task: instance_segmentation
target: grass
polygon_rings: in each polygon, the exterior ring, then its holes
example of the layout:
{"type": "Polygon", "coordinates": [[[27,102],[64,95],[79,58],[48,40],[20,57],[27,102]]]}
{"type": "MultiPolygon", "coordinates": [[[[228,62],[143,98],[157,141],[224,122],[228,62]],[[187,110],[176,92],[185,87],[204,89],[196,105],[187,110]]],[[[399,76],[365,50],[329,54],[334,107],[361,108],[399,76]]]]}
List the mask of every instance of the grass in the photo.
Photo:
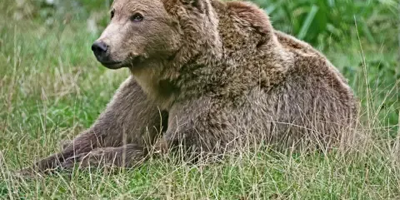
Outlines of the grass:
{"type": "Polygon", "coordinates": [[[283,154],[266,150],[244,153],[234,157],[228,157],[221,163],[205,165],[191,165],[183,163],[177,163],[172,159],[164,158],[152,159],[143,166],[139,168],[112,173],[101,171],[75,171],[72,175],[62,173],[42,178],[20,179],[13,176],[13,171],[30,164],[35,160],[59,150],[60,141],[73,138],[81,131],[90,126],[109,101],[117,87],[130,73],[126,70],[111,71],[99,65],[90,51],[90,45],[98,37],[86,31],[86,24],[78,21],[62,21],[51,26],[46,26],[36,21],[16,21],[6,16],[0,16],[0,162],[0,199],[185,199],[400,199],[400,177],[399,152],[400,144],[398,140],[399,98],[398,79],[399,71],[395,69],[397,47],[391,44],[370,45],[362,39],[354,38],[340,42],[326,41],[324,51],[331,60],[346,76],[360,99],[363,123],[360,132],[368,138],[365,145],[354,149],[351,153],[345,154],[334,152],[327,154],[283,154]]]}

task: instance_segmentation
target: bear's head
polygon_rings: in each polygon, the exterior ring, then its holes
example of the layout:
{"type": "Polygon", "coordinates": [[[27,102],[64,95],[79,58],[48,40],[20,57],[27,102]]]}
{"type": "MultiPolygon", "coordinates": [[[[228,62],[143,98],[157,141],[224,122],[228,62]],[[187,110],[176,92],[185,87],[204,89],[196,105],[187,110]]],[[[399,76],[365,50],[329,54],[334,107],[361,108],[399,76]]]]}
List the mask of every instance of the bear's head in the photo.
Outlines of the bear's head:
{"type": "Polygon", "coordinates": [[[217,28],[218,23],[209,0],[115,0],[112,5],[110,14],[111,16],[111,21],[98,40],[92,45],[92,49],[98,61],[108,68],[117,69],[122,67],[137,68],[147,67],[149,63],[162,63],[173,60],[187,60],[194,56],[205,49],[213,49],[209,46],[219,46],[217,28]]]}

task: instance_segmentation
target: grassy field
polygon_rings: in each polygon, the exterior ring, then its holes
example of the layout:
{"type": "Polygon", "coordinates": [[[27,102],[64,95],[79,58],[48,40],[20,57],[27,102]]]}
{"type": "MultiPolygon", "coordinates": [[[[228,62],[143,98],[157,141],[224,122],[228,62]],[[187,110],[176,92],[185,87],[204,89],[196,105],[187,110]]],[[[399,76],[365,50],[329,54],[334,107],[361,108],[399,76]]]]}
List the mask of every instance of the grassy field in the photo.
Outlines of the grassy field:
{"type": "MultiPolygon", "coordinates": [[[[50,25],[41,20],[17,20],[3,12],[0,16],[0,199],[199,199],[400,199],[400,179],[399,106],[400,92],[399,88],[400,70],[397,60],[398,44],[390,41],[398,36],[386,31],[381,33],[382,42],[372,43],[367,39],[350,36],[341,40],[325,40],[322,50],[334,64],[345,74],[360,100],[361,110],[360,117],[363,123],[359,131],[364,137],[363,145],[355,147],[351,152],[346,154],[335,152],[327,154],[299,154],[281,153],[265,150],[243,154],[225,159],[223,163],[190,165],[165,158],[152,159],[139,168],[110,173],[101,170],[95,171],[74,171],[72,175],[67,173],[62,173],[42,178],[22,179],[14,176],[13,171],[30,164],[35,160],[48,155],[60,149],[60,141],[72,138],[90,125],[104,108],[118,86],[130,73],[126,70],[113,71],[100,66],[91,53],[90,46],[99,35],[87,31],[86,19],[61,19],[50,25]]],[[[0,10],[7,8],[0,6],[0,10]]]]}

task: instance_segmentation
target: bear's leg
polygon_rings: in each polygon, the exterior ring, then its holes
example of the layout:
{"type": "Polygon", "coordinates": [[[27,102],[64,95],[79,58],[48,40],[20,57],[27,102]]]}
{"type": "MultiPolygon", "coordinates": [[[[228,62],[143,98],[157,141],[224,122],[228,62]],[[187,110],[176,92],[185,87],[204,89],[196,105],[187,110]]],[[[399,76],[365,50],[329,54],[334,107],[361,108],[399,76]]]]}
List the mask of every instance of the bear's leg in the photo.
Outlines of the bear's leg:
{"type": "Polygon", "coordinates": [[[36,163],[31,169],[38,172],[42,172],[58,168],[65,160],[71,157],[88,153],[95,149],[110,147],[118,147],[130,144],[144,148],[149,145],[153,144],[156,137],[166,127],[162,127],[162,121],[166,120],[166,113],[160,111],[154,103],[148,100],[146,95],[131,76],[120,87],[113,99],[91,128],[85,131],[79,135],[60,152],[43,159],[36,163]]]}
{"type": "Polygon", "coordinates": [[[155,146],[155,152],[166,152],[177,153],[177,155],[187,161],[199,161],[199,159],[207,159],[214,155],[218,157],[219,155],[224,154],[227,149],[232,147],[231,143],[234,141],[238,133],[234,126],[236,121],[239,120],[232,117],[238,112],[225,104],[226,103],[218,99],[203,97],[199,99],[174,105],[169,114],[168,125],[168,129],[163,135],[162,139],[158,140],[155,146]]]}
{"type": "Polygon", "coordinates": [[[73,168],[76,163],[80,168],[97,167],[131,167],[136,166],[142,163],[146,158],[147,153],[143,147],[135,144],[128,144],[120,147],[110,147],[94,149],[88,153],[83,153],[69,158],[64,161],[61,165],[62,169],[69,169],[73,168]]]}

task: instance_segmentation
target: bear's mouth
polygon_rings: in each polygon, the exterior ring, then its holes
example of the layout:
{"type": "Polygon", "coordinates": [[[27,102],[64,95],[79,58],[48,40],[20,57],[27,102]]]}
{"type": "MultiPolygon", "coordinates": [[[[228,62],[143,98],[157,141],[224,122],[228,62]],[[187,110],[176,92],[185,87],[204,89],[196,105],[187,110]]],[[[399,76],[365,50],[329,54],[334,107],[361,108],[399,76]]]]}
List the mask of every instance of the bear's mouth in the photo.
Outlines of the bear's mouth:
{"type": "Polygon", "coordinates": [[[106,67],[110,69],[117,69],[123,66],[122,65],[123,62],[102,62],[101,64],[106,67]]]}
{"type": "Polygon", "coordinates": [[[127,61],[115,61],[105,62],[101,62],[102,65],[110,69],[118,69],[124,67],[136,67],[140,65],[141,62],[142,64],[143,58],[140,56],[136,56],[134,57],[130,57],[132,58],[125,60],[127,61]]]}

